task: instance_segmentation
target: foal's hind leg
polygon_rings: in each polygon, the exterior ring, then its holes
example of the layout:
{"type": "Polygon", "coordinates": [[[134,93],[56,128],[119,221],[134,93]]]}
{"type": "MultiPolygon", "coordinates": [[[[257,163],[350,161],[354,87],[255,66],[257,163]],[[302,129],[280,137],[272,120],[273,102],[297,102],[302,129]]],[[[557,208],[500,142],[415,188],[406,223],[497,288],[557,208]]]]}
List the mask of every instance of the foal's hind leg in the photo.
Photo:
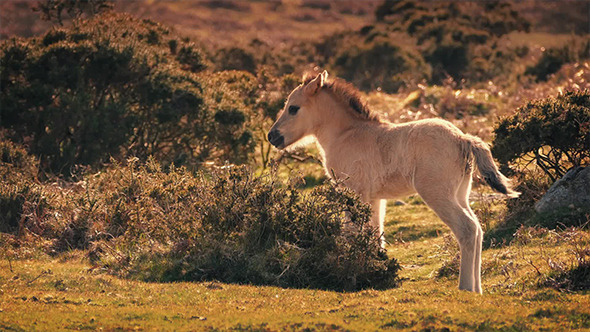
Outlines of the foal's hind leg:
{"type": "Polygon", "coordinates": [[[475,264],[479,225],[466,209],[461,206],[455,197],[456,189],[430,185],[437,181],[427,181],[425,185],[417,185],[416,190],[431,209],[450,227],[458,242],[460,247],[461,257],[459,283],[459,289],[472,291],[481,292],[480,288],[476,287],[475,264]]]}
{"type": "Polygon", "coordinates": [[[456,197],[458,202],[463,209],[465,209],[476,223],[477,227],[477,237],[475,243],[474,275],[474,291],[482,294],[481,281],[481,256],[483,235],[483,231],[477,217],[471,208],[469,202],[469,197],[471,189],[472,178],[472,174],[468,173],[463,179],[458,189],[456,197]]]}

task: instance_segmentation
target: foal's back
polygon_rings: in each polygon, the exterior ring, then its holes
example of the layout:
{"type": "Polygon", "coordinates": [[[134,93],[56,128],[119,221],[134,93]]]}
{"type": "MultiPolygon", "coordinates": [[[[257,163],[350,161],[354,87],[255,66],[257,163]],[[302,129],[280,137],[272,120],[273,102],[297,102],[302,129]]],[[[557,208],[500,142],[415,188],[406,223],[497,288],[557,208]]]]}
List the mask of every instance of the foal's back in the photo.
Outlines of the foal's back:
{"type": "Polygon", "coordinates": [[[431,174],[425,177],[434,179],[438,173],[447,180],[449,171],[455,177],[461,177],[464,173],[467,153],[465,146],[466,135],[448,121],[436,119],[427,119],[401,124],[394,124],[383,121],[377,122],[359,122],[357,126],[341,136],[336,148],[328,147],[325,152],[325,161],[326,171],[342,178],[348,178],[348,185],[359,192],[385,199],[395,198],[414,192],[416,174],[431,174]]]}

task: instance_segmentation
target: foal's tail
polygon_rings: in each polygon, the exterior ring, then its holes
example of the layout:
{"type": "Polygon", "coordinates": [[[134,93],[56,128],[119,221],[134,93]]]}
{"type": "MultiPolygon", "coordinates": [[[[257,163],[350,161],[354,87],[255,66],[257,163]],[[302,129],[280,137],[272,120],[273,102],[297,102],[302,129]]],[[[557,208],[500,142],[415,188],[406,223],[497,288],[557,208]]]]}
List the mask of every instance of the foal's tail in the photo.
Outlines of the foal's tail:
{"type": "Polygon", "coordinates": [[[476,164],[481,174],[487,183],[491,187],[495,190],[512,198],[518,197],[521,194],[511,189],[509,181],[498,169],[495,164],[490,150],[486,143],[479,138],[474,136],[468,136],[467,139],[468,140],[470,149],[475,159],[476,164]]]}

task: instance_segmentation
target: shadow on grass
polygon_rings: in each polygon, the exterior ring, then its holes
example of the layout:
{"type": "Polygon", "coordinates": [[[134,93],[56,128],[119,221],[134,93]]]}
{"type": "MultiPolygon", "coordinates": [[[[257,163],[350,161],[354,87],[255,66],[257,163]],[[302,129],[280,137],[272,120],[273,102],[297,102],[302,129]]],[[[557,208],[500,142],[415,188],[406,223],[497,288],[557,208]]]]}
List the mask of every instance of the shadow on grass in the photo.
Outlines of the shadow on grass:
{"type": "Polygon", "coordinates": [[[537,213],[532,208],[527,210],[511,214],[505,220],[486,232],[484,235],[484,240],[483,247],[486,249],[499,245],[505,245],[510,244],[519,228],[530,226],[537,226],[549,229],[557,229],[571,227],[580,227],[587,228],[590,220],[590,208],[582,209],[561,208],[547,213],[537,213]]]}
{"type": "Polygon", "coordinates": [[[386,240],[391,243],[400,240],[404,242],[411,242],[424,239],[435,238],[439,236],[443,232],[437,228],[426,227],[414,225],[408,226],[401,226],[386,235],[386,240]]]}
{"type": "MultiPolygon", "coordinates": [[[[221,283],[239,285],[266,286],[288,289],[308,289],[349,293],[353,293],[369,289],[382,290],[400,287],[403,280],[398,276],[401,267],[395,258],[388,258],[386,252],[380,251],[377,258],[369,259],[359,254],[358,260],[369,264],[362,266],[355,260],[351,260],[344,270],[333,264],[327,265],[315,256],[311,255],[290,266],[282,267],[282,272],[264,260],[273,258],[268,253],[255,255],[220,255],[222,253],[179,257],[172,255],[161,254],[157,255],[144,255],[136,262],[123,271],[119,267],[118,276],[150,283],[203,282],[209,282],[208,289],[223,289],[221,283]]],[[[326,260],[339,259],[335,256],[326,260]]],[[[342,257],[338,257],[342,261],[346,261],[342,257]]]]}

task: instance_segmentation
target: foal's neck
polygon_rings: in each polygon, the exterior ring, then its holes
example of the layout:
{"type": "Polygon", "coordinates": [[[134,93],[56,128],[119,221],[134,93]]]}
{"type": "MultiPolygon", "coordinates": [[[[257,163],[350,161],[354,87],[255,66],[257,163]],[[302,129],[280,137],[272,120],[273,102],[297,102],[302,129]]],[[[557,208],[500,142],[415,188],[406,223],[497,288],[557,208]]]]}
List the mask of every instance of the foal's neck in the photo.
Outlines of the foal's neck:
{"type": "Polygon", "coordinates": [[[318,107],[320,110],[320,118],[314,134],[319,144],[324,150],[329,149],[342,135],[346,135],[349,131],[360,125],[365,124],[368,120],[361,119],[352,114],[355,111],[347,109],[351,106],[346,105],[332,96],[330,93],[325,92],[318,95],[317,98],[318,107]]]}

